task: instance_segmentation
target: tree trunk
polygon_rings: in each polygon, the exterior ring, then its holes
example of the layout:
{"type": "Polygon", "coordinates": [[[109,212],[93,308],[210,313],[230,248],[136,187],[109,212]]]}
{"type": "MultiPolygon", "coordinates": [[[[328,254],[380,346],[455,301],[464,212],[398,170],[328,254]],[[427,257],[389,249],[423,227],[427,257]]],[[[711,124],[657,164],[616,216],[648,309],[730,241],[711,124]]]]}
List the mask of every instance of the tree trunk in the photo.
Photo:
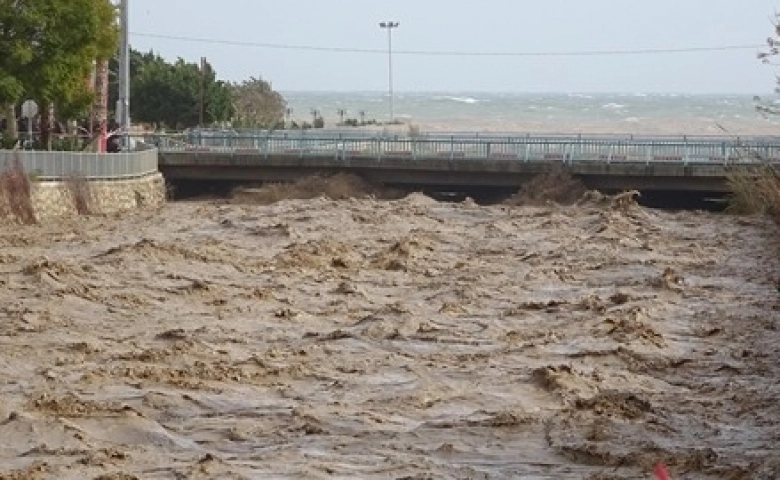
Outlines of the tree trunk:
{"type": "Polygon", "coordinates": [[[52,106],[45,102],[41,102],[39,111],[40,115],[40,149],[48,151],[51,150],[51,137],[52,115],[52,106]]]}
{"type": "Polygon", "coordinates": [[[6,129],[5,134],[6,138],[15,140],[19,138],[18,125],[15,112],[15,106],[12,102],[3,106],[6,120],[6,129]]]}

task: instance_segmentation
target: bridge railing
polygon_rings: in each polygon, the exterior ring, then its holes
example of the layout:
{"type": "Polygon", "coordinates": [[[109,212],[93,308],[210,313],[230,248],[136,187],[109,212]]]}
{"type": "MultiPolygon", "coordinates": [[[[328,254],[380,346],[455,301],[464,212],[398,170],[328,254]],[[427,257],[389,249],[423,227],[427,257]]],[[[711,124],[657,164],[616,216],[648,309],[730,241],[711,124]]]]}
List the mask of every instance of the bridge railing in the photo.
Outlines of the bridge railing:
{"type": "Polygon", "coordinates": [[[724,137],[661,137],[593,136],[484,136],[447,135],[441,134],[413,136],[398,135],[338,134],[275,133],[249,135],[188,135],[160,136],[145,140],[155,143],[162,152],[187,152],[193,155],[212,153],[238,155],[306,157],[318,157],[331,156],[336,159],[371,158],[379,160],[400,158],[419,159],[538,161],[569,163],[580,162],[620,163],[729,164],[765,161],[780,163],[780,138],[761,138],[735,139],[724,137]]]}
{"type": "Polygon", "coordinates": [[[158,171],[158,149],[148,148],[144,150],[128,152],[102,154],[85,152],[0,150],[0,170],[4,170],[12,165],[18,160],[26,172],[40,180],[61,180],[75,176],[84,177],[91,180],[117,180],[144,176],[158,171]]]}

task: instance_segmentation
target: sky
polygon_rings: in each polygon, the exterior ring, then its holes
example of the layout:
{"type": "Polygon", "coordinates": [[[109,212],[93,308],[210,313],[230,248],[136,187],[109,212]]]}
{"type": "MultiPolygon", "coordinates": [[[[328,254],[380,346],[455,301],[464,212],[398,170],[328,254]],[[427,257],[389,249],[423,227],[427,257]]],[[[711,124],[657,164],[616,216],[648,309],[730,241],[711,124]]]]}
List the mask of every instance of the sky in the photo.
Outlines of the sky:
{"type": "Polygon", "coordinates": [[[780,68],[763,64],[755,57],[773,31],[772,16],[780,7],[778,0],[481,0],[189,0],[129,0],[131,47],[144,51],[153,50],[171,61],[180,57],[195,63],[205,56],[221,78],[232,82],[260,76],[280,91],[384,91],[388,90],[388,31],[379,27],[381,21],[396,21],[401,25],[392,31],[393,84],[395,91],[475,92],[736,93],[764,95],[773,91],[780,68]],[[721,47],[748,46],[743,49],[652,54],[568,55],[575,52],[636,51],[721,47]],[[296,47],[318,47],[323,51],[296,47]],[[454,51],[463,55],[443,55],[454,51]]]}

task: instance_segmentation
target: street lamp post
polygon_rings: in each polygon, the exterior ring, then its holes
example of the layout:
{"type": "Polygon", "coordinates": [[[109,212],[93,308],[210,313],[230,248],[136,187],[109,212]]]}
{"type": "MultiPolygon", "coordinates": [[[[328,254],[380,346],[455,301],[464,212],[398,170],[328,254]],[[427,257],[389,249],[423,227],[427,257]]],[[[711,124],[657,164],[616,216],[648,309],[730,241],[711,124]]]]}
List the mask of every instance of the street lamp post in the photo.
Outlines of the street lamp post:
{"type": "Polygon", "coordinates": [[[128,19],[129,15],[128,4],[128,0],[120,0],[119,4],[120,10],[120,56],[119,67],[119,93],[117,103],[117,120],[123,134],[125,148],[129,148],[129,138],[131,122],[129,109],[130,107],[130,85],[129,50],[130,52],[129,40],[128,19]]]}
{"type": "Polygon", "coordinates": [[[387,30],[388,34],[388,65],[389,67],[388,71],[389,79],[389,99],[390,121],[391,125],[394,121],[393,102],[393,81],[392,58],[392,30],[400,26],[399,22],[387,21],[389,22],[382,22],[378,25],[382,28],[387,30]]]}

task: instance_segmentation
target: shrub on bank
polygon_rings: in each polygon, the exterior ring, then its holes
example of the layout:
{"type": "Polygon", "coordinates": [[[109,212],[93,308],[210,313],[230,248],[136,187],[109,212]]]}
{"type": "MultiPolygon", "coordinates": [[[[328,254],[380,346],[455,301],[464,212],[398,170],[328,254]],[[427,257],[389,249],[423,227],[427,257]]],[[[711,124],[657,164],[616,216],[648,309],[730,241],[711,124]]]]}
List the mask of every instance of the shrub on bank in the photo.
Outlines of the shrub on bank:
{"type": "Polygon", "coordinates": [[[92,214],[94,199],[90,184],[85,176],[78,174],[70,174],[65,180],[65,184],[72,200],[76,211],[78,215],[88,215],[92,214]]]}
{"type": "Polygon", "coordinates": [[[780,174],[772,165],[766,164],[755,169],[747,170],[736,170],[728,174],[727,179],[728,186],[731,193],[729,199],[728,212],[736,214],[752,214],[761,213],[770,215],[780,223],[780,174]]]}
{"type": "Polygon", "coordinates": [[[11,218],[23,224],[35,224],[37,221],[32,203],[31,182],[20,160],[17,157],[11,164],[6,166],[4,171],[0,172],[0,218],[11,218]]]}

